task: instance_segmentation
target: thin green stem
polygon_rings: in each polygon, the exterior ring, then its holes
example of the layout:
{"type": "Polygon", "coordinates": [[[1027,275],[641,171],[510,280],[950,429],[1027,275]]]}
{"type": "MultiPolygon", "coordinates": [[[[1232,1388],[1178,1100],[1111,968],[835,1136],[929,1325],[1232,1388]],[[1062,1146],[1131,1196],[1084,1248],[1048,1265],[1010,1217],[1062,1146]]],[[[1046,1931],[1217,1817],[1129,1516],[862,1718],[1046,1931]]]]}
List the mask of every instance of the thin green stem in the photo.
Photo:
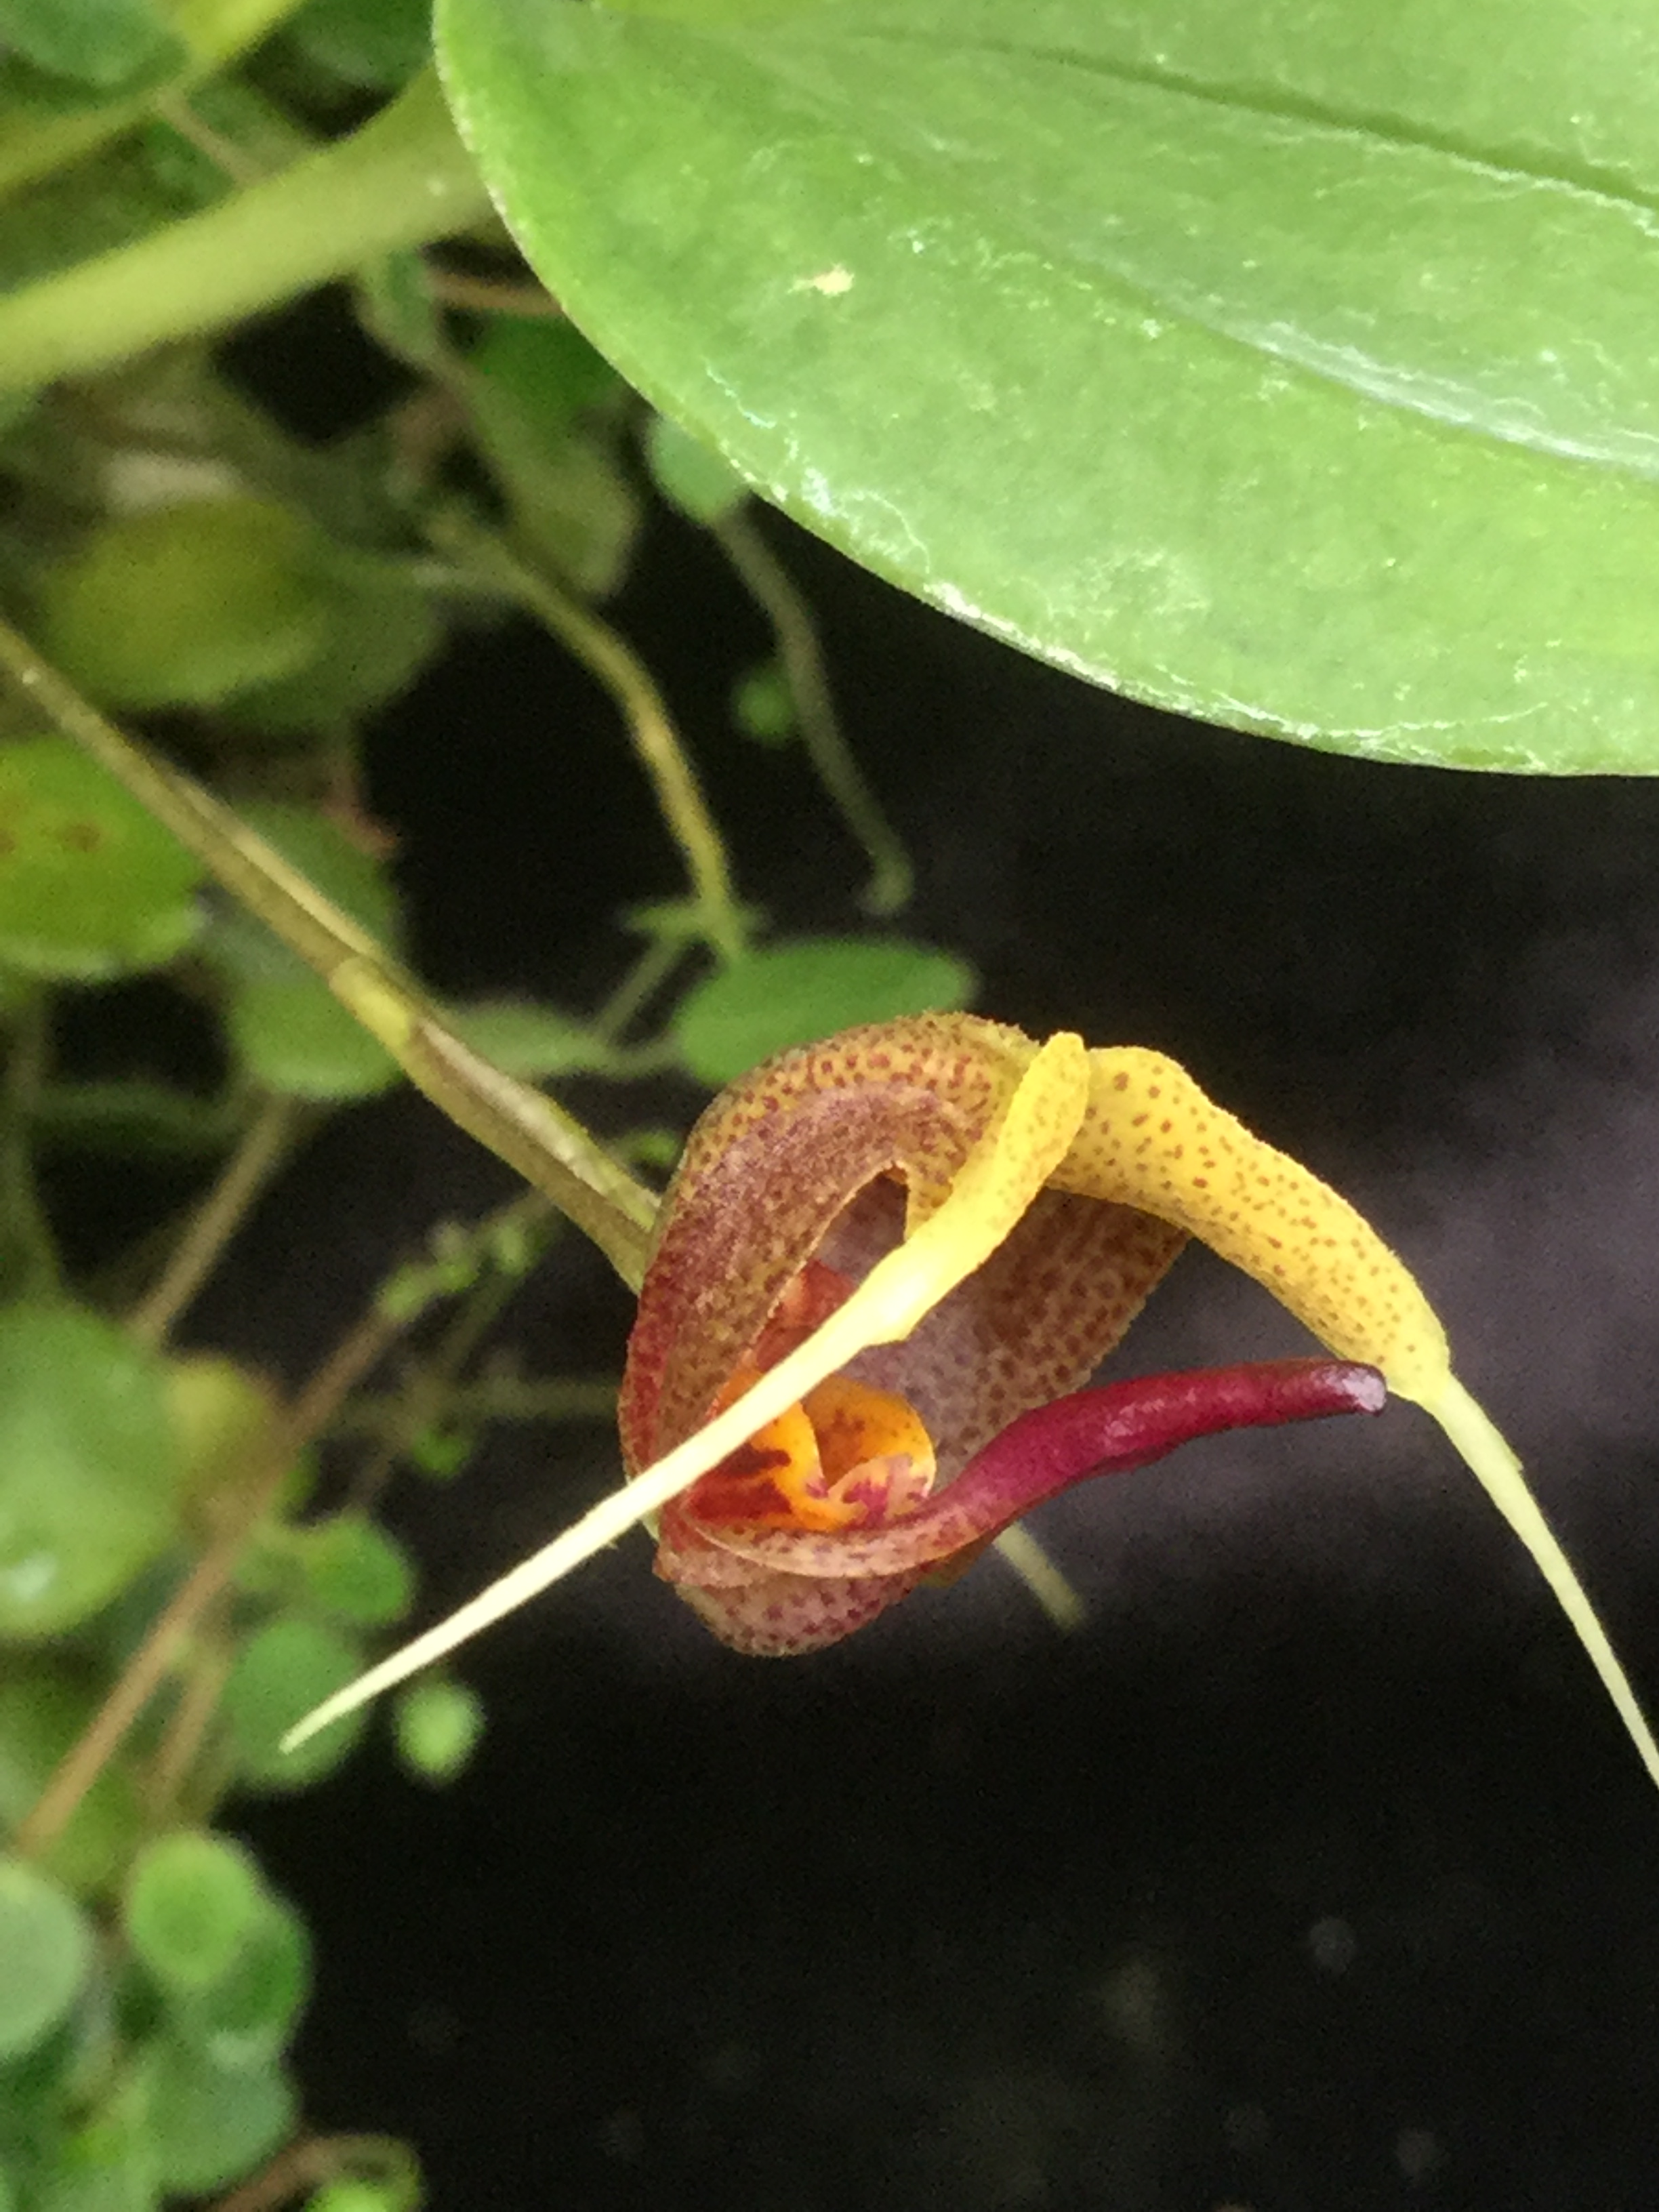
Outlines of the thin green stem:
{"type": "Polygon", "coordinates": [[[595,1035],[610,1043],[620,1038],[648,1001],[667,981],[686,954],[686,945],[665,935],[650,939],[590,1024],[595,1035]]]}
{"type": "Polygon", "coordinates": [[[429,531],[435,546],[479,579],[514,600],[544,623],[608,691],[625,720],[636,756],[651,782],[663,817],[684,860],[702,929],[712,947],[726,960],[740,957],[746,943],[746,921],[736,898],[723,840],[668,708],[648,672],[621,636],[544,573],[524,562],[493,533],[451,513],[434,519],[429,531]]]}
{"type": "Polygon", "coordinates": [[[174,1247],[161,1275],[129,1317],[129,1329],[142,1341],[159,1346],[196,1294],[286,1154],[303,1114],[296,1101],[275,1095],[266,1099],[253,1116],[217,1180],[174,1247]]]}
{"type": "Polygon", "coordinates": [[[543,1093],[495,1068],[457,1035],[413,981],[377,944],[209,792],[126,736],[79,695],[10,626],[0,622],[0,662],[33,703],[130,790],[222,884],[314,970],[441,1110],[513,1167],[597,1243],[630,1286],[638,1287],[657,1202],[578,1122],[543,1093]]]}
{"type": "Polygon", "coordinates": [[[83,159],[143,121],[164,99],[183,93],[264,38],[301,4],[301,0],[182,0],[173,12],[173,27],[191,56],[187,66],[167,84],[66,113],[42,108],[37,114],[9,112],[0,155],[0,197],[83,159]]]}
{"type": "Polygon", "coordinates": [[[442,238],[489,211],[488,196],[452,125],[434,73],[428,70],[357,132],[199,214],[0,299],[0,390],[29,390],[60,377],[90,374],[159,344],[217,330],[353,270],[379,255],[442,238]]]}
{"type": "Polygon", "coordinates": [[[398,1411],[382,1431],[379,1442],[351,1480],[352,1504],[364,1508],[378,1498],[398,1459],[407,1454],[422,1433],[448,1413],[460,1373],[520,1285],[524,1273],[550,1243],[556,1227],[545,1202],[536,1197],[519,1206],[514,1229],[527,1241],[523,1266],[510,1272],[498,1267],[482,1276],[464,1296],[431,1354],[419,1362],[398,1401],[398,1411]]]}
{"type": "Polygon", "coordinates": [[[802,741],[819,780],[871,864],[872,875],[860,899],[866,911],[890,915],[907,903],[913,891],[913,870],[908,854],[857,763],[840,725],[810,606],[741,506],[709,524],[714,537],[772,627],[778,656],[794,703],[802,741]]]}

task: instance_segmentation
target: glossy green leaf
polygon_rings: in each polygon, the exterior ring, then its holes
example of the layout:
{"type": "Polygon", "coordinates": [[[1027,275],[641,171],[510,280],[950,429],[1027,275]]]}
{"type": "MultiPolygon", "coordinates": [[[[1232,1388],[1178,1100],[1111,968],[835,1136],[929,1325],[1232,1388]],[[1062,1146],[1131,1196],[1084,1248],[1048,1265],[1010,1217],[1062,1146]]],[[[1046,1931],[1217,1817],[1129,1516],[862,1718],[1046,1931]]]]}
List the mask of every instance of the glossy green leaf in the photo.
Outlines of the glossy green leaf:
{"type": "Polygon", "coordinates": [[[1659,349],[1659,17],[1645,0],[1481,0],[1372,9],[1331,0],[666,0],[639,8],[439,0],[440,49],[463,131],[531,259],[574,318],[646,394],[803,522],[932,602],[1080,674],[1180,710],[1380,758],[1561,771],[1658,769],[1659,349]]]}
{"type": "Polygon", "coordinates": [[[724,1084],[775,1052],[831,1034],[853,1024],[965,1006],[975,988],[973,972],[958,958],[911,942],[825,939],[766,948],[716,971],[687,994],[676,1011],[672,1028],[675,1042],[691,1073],[714,1086],[724,1084]]]}
{"type": "Polygon", "coordinates": [[[49,1876],[19,1859],[0,1858],[0,2059],[12,2058],[36,2046],[64,2017],[85,1979],[93,1955],[91,1930],[73,1899],[49,1876]]]}
{"type": "Polygon", "coordinates": [[[201,919],[193,895],[203,874],[198,861],[101,768],[66,738],[47,734],[0,748],[0,963],[28,975],[91,981],[162,964],[179,952],[196,933],[201,919]]]}
{"type": "Polygon", "coordinates": [[[165,1548],[173,1534],[180,1464],[159,1362],[114,1325],[72,1307],[18,1306],[0,1311],[0,1638],[33,1638],[55,1633],[91,1615],[165,1548]]]}

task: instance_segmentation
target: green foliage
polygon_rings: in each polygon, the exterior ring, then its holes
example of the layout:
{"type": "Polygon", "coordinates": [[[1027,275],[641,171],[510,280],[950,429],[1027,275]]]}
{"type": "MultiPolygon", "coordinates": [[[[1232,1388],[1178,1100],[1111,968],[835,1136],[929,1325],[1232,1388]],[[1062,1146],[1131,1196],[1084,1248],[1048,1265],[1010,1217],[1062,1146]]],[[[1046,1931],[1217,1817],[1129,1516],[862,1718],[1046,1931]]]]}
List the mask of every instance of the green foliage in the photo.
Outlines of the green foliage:
{"type": "Polygon", "coordinates": [[[244,2069],[217,2064],[198,2045],[164,2033],[143,2055],[140,2076],[158,2179],[166,2189],[196,2194],[223,2187],[275,2148],[293,2129],[296,2100],[285,2072],[276,2064],[244,2069]]]}
{"type": "Polygon", "coordinates": [[[705,525],[717,522],[740,505],[748,495],[749,487],[720,453],[665,416],[653,414],[647,427],[646,451],[653,480],[665,499],[691,520],[705,525]]]}
{"type": "MultiPolygon", "coordinates": [[[[238,909],[222,915],[204,948],[227,984],[227,1025],[230,1042],[249,1077],[270,1091],[320,1102],[371,1097],[397,1081],[398,1070],[387,1051],[352,1018],[318,975],[252,916],[238,909]]],[[[397,896],[379,866],[337,825],[320,815],[287,805],[267,803],[244,809],[245,819],[287,860],[380,942],[396,940],[397,896]]]]}
{"type": "Polygon", "coordinates": [[[428,1677],[412,1684],[398,1696],[394,1711],[395,1744],[402,1764],[417,1778],[441,1787],[458,1778],[469,1763],[485,1727],[483,1703],[471,1688],[447,1678],[428,1677]]]}
{"type": "Polygon", "coordinates": [[[223,1979],[244,1949],[262,1904],[262,1882],[249,1854],[228,1839],[203,1832],[181,1831],[154,1840],[138,1855],[127,1881],[123,1907],[125,1931],[135,1954],[167,1991],[196,1995],[223,1979]]]}
{"type": "Polygon", "coordinates": [[[714,973],[685,995],[675,1014],[673,1036],[689,1069],[705,1083],[722,1085],[773,1053],[857,1024],[965,1006],[975,988],[972,972],[958,957],[904,941],[805,939],[756,952],[714,973]]]}
{"type": "Polygon", "coordinates": [[[66,2015],[86,1979],[92,1957],[92,1932],[72,1896],[52,1878],[21,1861],[0,1857],[0,2061],[15,2058],[37,2047],[66,2015]]]}
{"type": "Polygon", "coordinates": [[[404,82],[422,65],[429,52],[430,9],[428,0],[308,0],[288,27],[288,35],[318,69],[349,85],[372,89],[389,89],[404,82]]]}
{"type": "Polygon", "coordinates": [[[690,0],[665,6],[506,9],[491,0],[440,0],[439,43],[469,142],[530,259],[580,325],[649,398],[811,527],[932,602],[1067,667],[1163,705],[1376,757],[1523,769],[1642,770],[1659,766],[1659,665],[1647,588],[1659,554],[1648,223],[1659,66],[1651,10],[1623,0],[1584,38],[1577,0],[1377,15],[1336,0],[1291,8],[1205,0],[1173,14],[1160,0],[880,0],[870,8],[690,0]]]}
{"type": "MultiPolygon", "coordinates": [[[[0,1678],[0,1832],[16,1827],[39,1797],[57,1766],[90,1723],[99,1700],[85,1674],[43,1659],[19,1661],[9,1656],[0,1678]]],[[[125,1867],[137,1844],[143,1827],[137,1796],[128,1774],[117,1765],[105,1767],[42,1862],[48,1871],[79,1894],[105,1890],[125,1867]]]]}
{"type": "Polygon", "coordinates": [[[240,1782],[249,1789],[282,1792],[304,1788],[332,1771],[348,1754],[366,1725],[367,1717],[360,1712],[319,1734],[293,1753],[280,1750],[283,1736],[314,1707],[362,1671],[363,1649],[336,1628],[302,1615],[286,1613],[268,1621],[251,1636],[240,1650],[223,1689],[222,1712],[240,1782]]]}
{"type": "Polygon", "coordinates": [[[180,951],[196,933],[199,918],[193,895],[202,873],[199,865],[100,767],[63,738],[46,734],[0,748],[0,963],[24,974],[88,981],[163,964],[180,951]]]}
{"type": "Polygon", "coordinates": [[[0,1638],[33,1640],[57,1633],[87,1619],[164,1549],[176,1534],[180,1468],[159,1363],[112,1324],[70,1306],[0,1309],[0,1638]]]}
{"type": "Polygon", "coordinates": [[[114,88],[141,73],[151,73],[182,60],[182,50],[154,0],[0,0],[0,40],[40,69],[103,89],[114,88]]]}
{"type": "Polygon", "coordinates": [[[36,592],[39,634],[49,655],[94,698],[109,706],[132,708],[215,704],[246,689],[292,677],[322,653],[328,634],[328,599],[318,543],[304,519],[269,501],[242,498],[193,501],[107,520],[72,554],[44,573],[36,592]]]}

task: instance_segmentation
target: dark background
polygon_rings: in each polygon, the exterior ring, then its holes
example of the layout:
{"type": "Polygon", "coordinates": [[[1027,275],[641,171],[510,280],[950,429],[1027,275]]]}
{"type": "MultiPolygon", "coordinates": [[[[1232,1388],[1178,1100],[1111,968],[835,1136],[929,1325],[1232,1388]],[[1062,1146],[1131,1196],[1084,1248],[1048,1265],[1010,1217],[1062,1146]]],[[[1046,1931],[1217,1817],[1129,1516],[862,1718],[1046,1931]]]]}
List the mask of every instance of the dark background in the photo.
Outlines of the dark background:
{"type": "MultiPolygon", "coordinates": [[[[1537,1576],[1433,1429],[1404,1407],[1382,1420],[1222,1440],[1053,1507],[1037,1527],[1091,1604],[1088,1629],[1061,1640],[994,1559],[820,1657],[759,1663],[715,1647],[627,1543],[467,1655],[491,1718],[475,1768],[447,1795],[402,1780],[380,1747],[313,1796],[246,1808],[241,1823],[313,1918],[321,1987],[299,2055],[316,2124],[400,2132],[420,2144],[437,2207],[611,2212],[715,2203],[732,2211],[1326,2211],[1632,2212],[1659,2197],[1659,1802],[1537,1576]]],[[[1659,1707],[1655,1485],[1659,787],[1511,781],[1373,767],[1152,714],[1047,671],[898,597],[779,522],[768,526],[819,610],[849,730],[920,865],[910,929],[969,955],[996,1017],[1170,1048],[1249,1121],[1343,1187],[1408,1257],[1447,1320],[1464,1376],[1521,1450],[1651,1706],[1659,1707]]],[[[447,989],[523,988],[590,1004],[627,957],[616,908],[678,888],[676,866],[604,699],[527,629],[470,641],[375,738],[372,798],[398,832],[424,971],[447,989]]],[[[313,1143],[195,1314],[191,1334],[302,1370],[431,1218],[489,1203],[506,1178],[420,1103],[402,1096],[349,1116],[313,1143]]],[[[742,889],[793,927],[854,927],[858,864],[796,760],[731,734],[725,696],[763,640],[720,562],[690,529],[659,517],[617,617],[665,681],[733,836],[742,889]]],[[[400,1489],[393,1511],[428,1559],[433,1606],[459,1597],[614,1480],[612,1443],[594,1430],[501,1435],[457,1487],[400,1489]]],[[[1265,1296],[1194,1253],[1137,1327],[1125,1367],[1304,1348],[1265,1296]]],[[[573,1240],[516,1304],[506,1334],[540,1372],[617,1364],[628,1302],[573,1240]]],[[[690,1090],[651,1099],[657,1115],[695,1110],[690,1090]]]]}

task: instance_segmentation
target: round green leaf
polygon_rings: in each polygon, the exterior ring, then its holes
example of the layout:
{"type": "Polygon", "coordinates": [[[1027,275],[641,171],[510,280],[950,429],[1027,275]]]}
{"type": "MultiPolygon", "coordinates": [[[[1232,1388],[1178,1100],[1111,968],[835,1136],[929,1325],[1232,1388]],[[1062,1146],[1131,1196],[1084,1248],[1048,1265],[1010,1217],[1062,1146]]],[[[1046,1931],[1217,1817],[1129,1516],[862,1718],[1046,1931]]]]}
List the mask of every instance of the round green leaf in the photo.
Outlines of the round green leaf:
{"type": "Polygon", "coordinates": [[[0,1638],[28,1638],[52,1635],[89,1616],[165,1549],[173,1534],[180,1467],[160,1364],[122,1331],[91,1314],[67,1307],[18,1306],[0,1311],[0,1638]]]}
{"type": "Polygon", "coordinates": [[[337,1722],[288,1754],[280,1751],[281,1738],[316,1705],[362,1670],[361,1648],[337,1631],[304,1617],[287,1614],[269,1623],[249,1638],[234,1664],[222,1698],[222,1711],[236,1754],[238,1778],[246,1786],[273,1791],[303,1788],[331,1771],[349,1753],[366,1727],[368,1716],[362,1711],[337,1722]]]}
{"type": "Polygon", "coordinates": [[[438,0],[440,58],[464,135],[530,260],[580,326],[647,397],[802,522],[932,603],[1079,674],[1184,712],[1380,759],[1572,772],[1659,769],[1659,18],[1645,0],[1607,0],[1587,37],[1581,0],[1360,9],[1351,0],[648,0],[648,5],[511,6],[500,0],[438,0]]]}
{"type": "Polygon", "coordinates": [[[215,2067],[236,2071],[264,2069],[282,2055],[294,2035],[311,1986],[310,1942],[302,1923],[289,1905],[266,1894],[235,1961],[224,1977],[208,1989],[175,2004],[172,2016],[175,2033],[198,2047],[215,2067]]]}
{"type": "Polygon", "coordinates": [[[453,1012],[457,1030],[472,1048],[508,1073],[526,1080],[605,1069],[615,1050],[585,1026],[552,1008],[526,1000],[477,1001],[453,1012]]]}
{"type": "Polygon", "coordinates": [[[19,1859],[0,1858],[0,2061],[13,2058],[35,2047],[66,2015],[86,1978],[92,1960],[92,1933],[73,1898],[48,1875],[19,1859]]]}
{"type": "Polygon", "coordinates": [[[116,518],[102,524],[75,554],[44,574],[38,590],[38,623],[43,650],[76,683],[106,704],[133,709],[215,703],[242,688],[289,676],[319,653],[327,637],[329,595],[320,572],[317,537],[305,520],[271,502],[239,498],[191,502],[116,518]]]}
{"type": "Polygon", "coordinates": [[[964,1006],[974,994],[972,969],[953,956],[908,942],[825,939],[805,940],[756,952],[715,972],[686,995],[674,1014],[674,1040],[690,1073],[707,1084],[721,1085],[774,1053],[864,1023],[964,1006]]]}
{"type": "Polygon", "coordinates": [[[408,1770],[421,1780],[442,1786],[457,1778],[468,1764],[484,1729],[483,1702],[469,1686],[440,1676],[419,1680],[399,1695],[394,1708],[395,1743],[399,1758],[408,1770]]]}
{"type": "Polygon", "coordinates": [[[733,689],[732,715],[744,734],[757,743],[773,746],[787,744],[798,732],[795,702],[785,674],[777,662],[768,660],[747,671],[733,689]]]}
{"type": "Polygon", "coordinates": [[[388,1626],[405,1614],[415,1596],[416,1571],[408,1552],[385,1529],[362,1512],[345,1512],[295,1533],[305,1587],[313,1603],[351,1625],[368,1627],[388,1626]]]}
{"type": "Polygon", "coordinates": [[[279,2068],[238,2069],[215,2065],[202,2050],[167,2036],[145,2052],[142,2069],[148,2100],[152,2144],[160,2180],[169,2189],[194,2194],[219,2190],[240,2178],[280,2144],[294,2126],[297,2112],[291,2087],[279,2068]]]}
{"type": "Polygon", "coordinates": [[[88,981],[159,965],[173,958],[197,932],[199,917],[193,894],[203,872],[196,860],[97,764],[64,738],[42,735],[0,748],[0,963],[32,975],[88,981]]]}
{"type": "MultiPolygon", "coordinates": [[[[0,1676],[0,1828],[16,1826],[35,1802],[58,1765],[89,1723],[101,1699],[94,1687],[40,1660],[7,1664],[0,1676]]],[[[117,1765],[103,1769],[43,1858],[44,1867],[68,1887],[81,1893],[103,1888],[127,1862],[140,1830],[142,1814],[129,1777],[117,1765]]]]}
{"type": "Polygon", "coordinates": [[[133,1950],[159,1983],[169,1989],[198,1992],[224,1978],[237,1960],[263,1907],[264,1890],[258,1868],[245,1849],[228,1838],[203,1832],[181,1832],[157,1838],[139,1855],[128,1880],[124,1905],[125,1927],[133,1950]]]}

